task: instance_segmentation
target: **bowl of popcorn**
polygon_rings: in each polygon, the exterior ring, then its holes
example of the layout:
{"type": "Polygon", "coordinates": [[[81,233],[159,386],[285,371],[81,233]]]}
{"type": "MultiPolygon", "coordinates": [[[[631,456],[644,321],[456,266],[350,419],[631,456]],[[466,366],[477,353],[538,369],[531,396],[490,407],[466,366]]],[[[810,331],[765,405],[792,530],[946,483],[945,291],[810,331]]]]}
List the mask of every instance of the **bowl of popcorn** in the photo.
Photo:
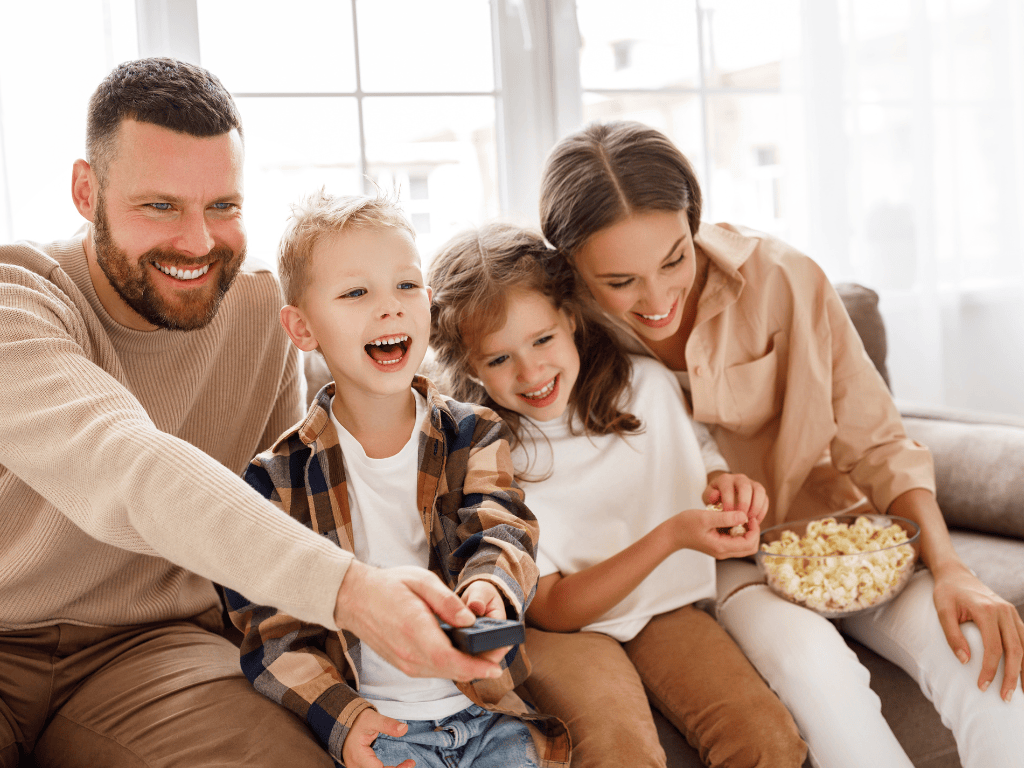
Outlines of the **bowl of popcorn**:
{"type": "Polygon", "coordinates": [[[913,572],[920,550],[920,528],[915,522],[899,517],[876,514],[827,516],[780,525],[764,530],[756,560],[771,589],[785,599],[811,609],[828,618],[845,617],[886,604],[902,591],[913,572]]]}

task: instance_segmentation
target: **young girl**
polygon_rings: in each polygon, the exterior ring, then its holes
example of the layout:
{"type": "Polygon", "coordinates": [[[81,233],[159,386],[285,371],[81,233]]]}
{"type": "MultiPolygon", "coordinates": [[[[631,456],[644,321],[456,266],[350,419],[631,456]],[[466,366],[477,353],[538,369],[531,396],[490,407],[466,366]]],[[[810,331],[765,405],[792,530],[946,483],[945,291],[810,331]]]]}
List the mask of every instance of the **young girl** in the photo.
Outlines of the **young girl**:
{"type": "MultiPolygon", "coordinates": [[[[853,508],[875,509],[915,520],[921,525],[922,560],[927,565],[889,605],[842,621],[842,630],[902,667],[917,680],[953,732],[964,768],[1019,765],[1024,753],[1024,699],[1020,684],[1024,625],[1013,607],[980,582],[956,555],[934,495],[934,478],[929,451],[907,437],[896,407],[826,276],[812,260],[772,237],[732,225],[701,223],[701,191],[688,161],[664,134],[638,123],[594,124],[560,141],[549,156],[542,180],[541,219],[544,235],[574,270],[600,308],[636,349],[661,361],[687,387],[696,419],[713,427],[716,441],[732,467],[764,483],[771,502],[768,524],[853,508]]],[[[733,560],[718,564],[718,617],[793,713],[817,766],[908,768],[912,765],[885,721],[865,670],[829,620],[771,594],[752,563],[733,560]]]]}
{"type": "MultiPolygon", "coordinates": [[[[674,376],[653,360],[627,356],[609,331],[577,297],[572,272],[538,235],[499,223],[452,239],[432,263],[432,342],[454,397],[488,404],[508,422],[514,433],[513,463],[542,530],[537,558],[541,577],[527,615],[531,624],[526,643],[534,670],[526,685],[537,706],[567,722],[573,742],[573,766],[665,766],[665,759],[649,709],[647,694],[712,766],[801,766],[806,749],[790,716],[721,627],[692,603],[715,594],[714,559],[752,554],[767,507],[762,486],[724,471],[720,457],[713,458],[711,480],[674,376]],[[731,536],[729,528],[745,523],[746,534],[731,536]],[[706,503],[721,501],[725,511],[708,510],[706,503]]],[[[716,455],[710,439],[704,453],[716,455]]]]}

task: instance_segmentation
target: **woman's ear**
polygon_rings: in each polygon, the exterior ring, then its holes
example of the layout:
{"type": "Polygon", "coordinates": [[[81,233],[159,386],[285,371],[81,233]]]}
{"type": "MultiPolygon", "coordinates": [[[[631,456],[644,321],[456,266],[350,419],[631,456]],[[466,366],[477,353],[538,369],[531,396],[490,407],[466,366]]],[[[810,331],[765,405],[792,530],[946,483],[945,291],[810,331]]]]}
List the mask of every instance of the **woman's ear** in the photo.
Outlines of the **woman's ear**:
{"type": "Polygon", "coordinates": [[[318,349],[318,343],[313,330],[308,323],[301,309],[293,305],[285,305],[280,311],[279,318],[284,329],[291,340],[301,351],[310,352],[318,349]]]}

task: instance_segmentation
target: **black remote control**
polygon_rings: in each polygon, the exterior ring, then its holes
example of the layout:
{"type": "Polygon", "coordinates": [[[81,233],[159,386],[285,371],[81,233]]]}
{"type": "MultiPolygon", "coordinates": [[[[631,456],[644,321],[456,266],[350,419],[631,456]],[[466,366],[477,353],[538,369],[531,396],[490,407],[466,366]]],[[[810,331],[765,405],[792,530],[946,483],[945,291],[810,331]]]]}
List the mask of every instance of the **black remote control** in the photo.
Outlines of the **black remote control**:
{"type": "Polygon", "coordinates": [[[455,647],[470,655],[478,654],[496,648],[517,645],[525,640],[525,629],[523,623],[513,620],[502,620],[484,617],[477,617],[474,625],[467,627],[453,627],[444,622],[440,622],[441,628],[448,636],[455,647]]]}

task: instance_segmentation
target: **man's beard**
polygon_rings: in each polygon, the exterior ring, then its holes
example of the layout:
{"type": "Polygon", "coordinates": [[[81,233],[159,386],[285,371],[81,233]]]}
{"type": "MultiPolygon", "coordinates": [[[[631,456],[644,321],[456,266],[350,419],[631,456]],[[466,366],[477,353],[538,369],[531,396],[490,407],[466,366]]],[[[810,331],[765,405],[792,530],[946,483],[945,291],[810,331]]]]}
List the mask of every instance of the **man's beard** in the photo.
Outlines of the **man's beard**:
{"type": "Polygon", "coordinates": [[[155,247],[135,260],[114,243],[106,216],[102,193],[98,199],[93,231],[93,240],[97,262],[110,284],[126,304],[150,324],[170,330],[188,331],[202,329],[213,320],[226,293],[237,274],[245,258],[245,248],[237,254],[227,246],[214,247],[200,262],[177,252],[155,247]],[[152,262],[183,268],[199,267],[219,260],[221,267],[217,284],[182,292],[179,300],[173,304],[165,300],[155,288],[147,267],[152,262]]]}

